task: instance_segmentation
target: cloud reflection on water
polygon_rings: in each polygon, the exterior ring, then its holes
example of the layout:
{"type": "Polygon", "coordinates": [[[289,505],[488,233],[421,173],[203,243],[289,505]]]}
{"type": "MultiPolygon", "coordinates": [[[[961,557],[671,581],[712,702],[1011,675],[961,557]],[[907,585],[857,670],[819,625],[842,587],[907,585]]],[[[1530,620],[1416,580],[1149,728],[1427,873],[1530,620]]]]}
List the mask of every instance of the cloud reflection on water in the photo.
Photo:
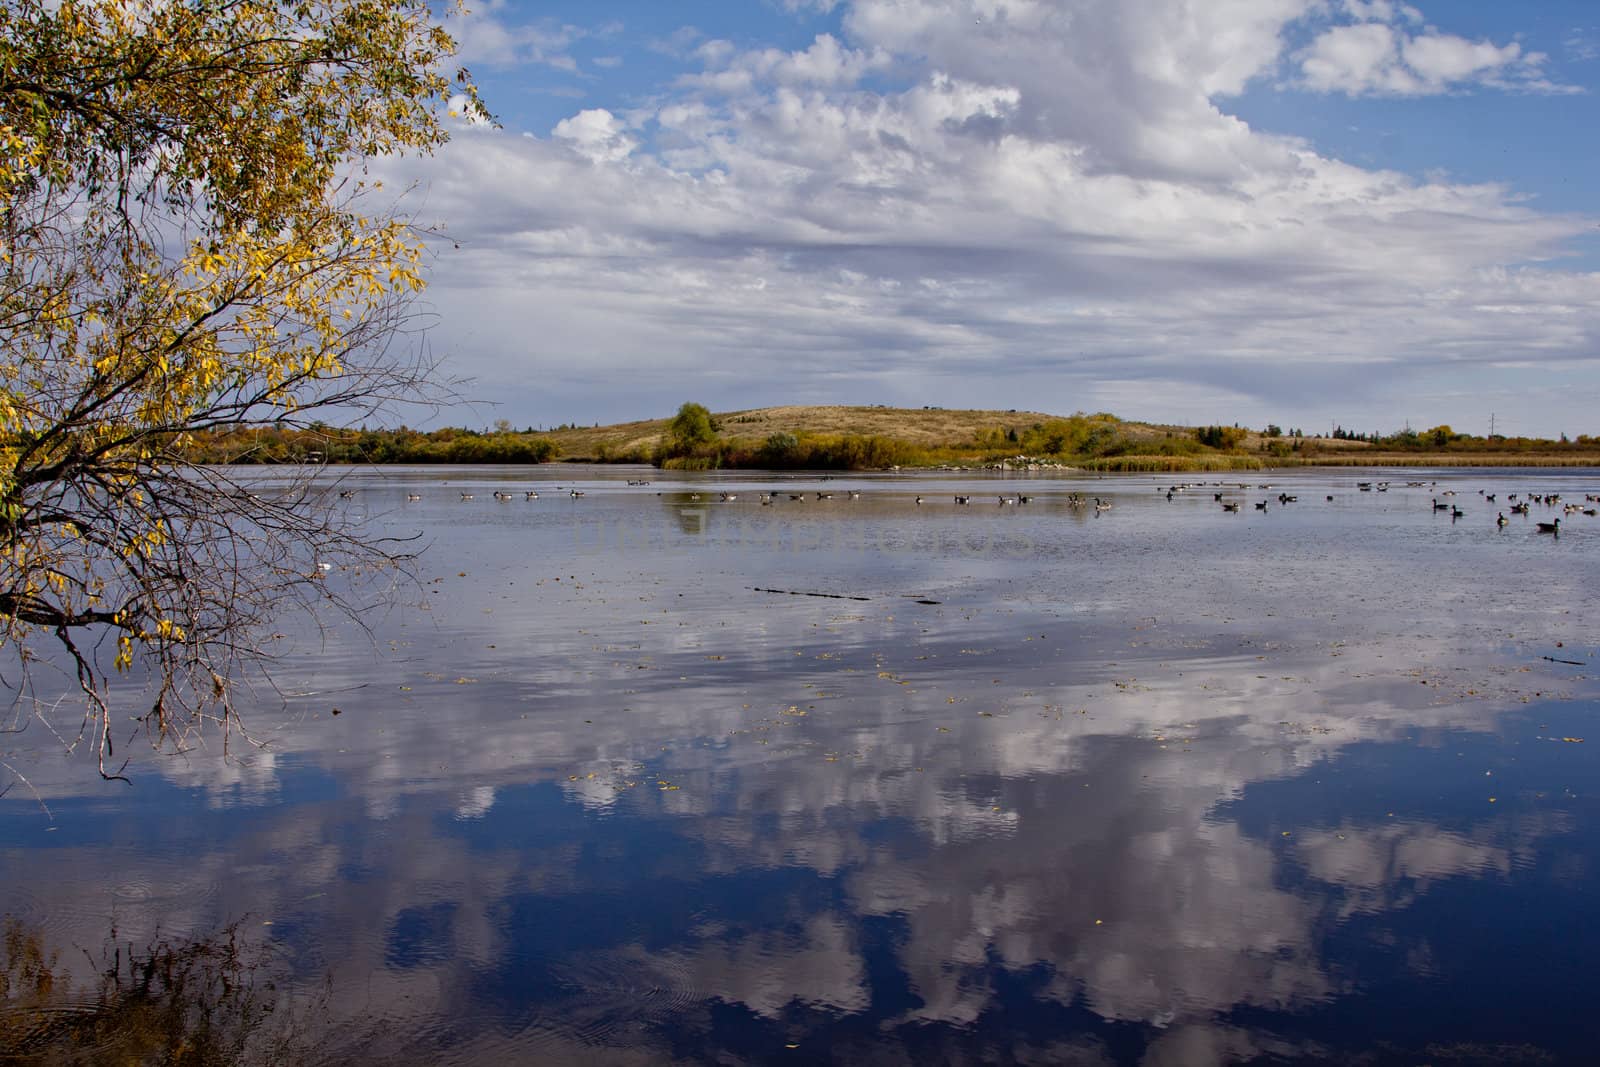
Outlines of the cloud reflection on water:
{"type": "MultiPolygon", "coordinates": [[[[1330,924],[1403,912],[1450,879],[1507,879],[1579,826],[1555,797],[1538,805],[1323,815],[1287,807],[1247,819],[1236,813],[1263,784],[1312,784],[1381,748],[1402,772],[1410,750],[1474,735],[1495,746],[1506,713],[1531,692],[1593,695],[1582,676],[1505,648],[1503,633],[1570,638],[1571,623],[1543,602],[1499,601],[1484,615],[1452,611],[1473,568],[1447,562],[1418,577],[1411,549],[1378,551],[1348,523],[1348,556],[1328,557],[1328,541],[1236,544],[1236,532],[1207,526],[1190,558],[1163,552],[1167,529],[1064,579],[1053,571],[1069,552],[956,569],[949,559],[818,547],[778,558],[742,545],[708,556],[678,542],[621,556],[572,548],[554,525],[541,538],[513,524],[478,529],[470,562],[442,552],[427,593],[431,612],[386,619],[374,632],[385,665],[375,674],[370,644],[344,635],[279,675],[285,691],[334,694],[292,700],[267,749],[227,763],[203,754],[147,767],[168,782],[101,812],[119,848],[73,843],[88,817],[69,807],[52,848],[7,847],[7,868],[60,891],[28,905],[63,943],[99,937],[108,906],[126,928],[205,930],[242,914],[262,917],[261,934],[289,946],[303,979],[330,973],[333,1025],[372,1052],[403,1034],[471,1055],[536,1050],[559,1061],[597,1046],[618,1063],[630,1045],[664,1059],[697,1041],[737,1058],[749,1030],[820,1033],[859,1017],[891,1046],[933,1026],[968,1057],[1025,980],[1031,1004],[1146,1027],[1144,1063],[1212,1063],[1312,1046],[1228,1020],[1246,1009],[1278,1019],[1360,993],[1351,962],[1327,957],[1330,924]],[[794,588],[871,589],[870,603],[762,596],[750,587],[782,580],[794,588]],[[935,587],[945,603],[917,606],[884,589],[935,587]],[[118,879],[164,890],[103,896],[118,879]],[[441,1021],[478,1020],[467,1039],[441,1021]],[[178,816],[146,822],[152,803],[178,816]]],[[[1013,1051],[1105,1058],[1097,1037],[1066,1049],[1020,1022],[1013,1051]]],[[[37,776],[64,802],[81,784],[64,773],[37,776]]],[[[1376,527],[1405,542],[1415,528],[1380,516],[1376,527]]],[[[1548,580],[1560,567],[1534,559],[1524,580],[1548,580]]]]}

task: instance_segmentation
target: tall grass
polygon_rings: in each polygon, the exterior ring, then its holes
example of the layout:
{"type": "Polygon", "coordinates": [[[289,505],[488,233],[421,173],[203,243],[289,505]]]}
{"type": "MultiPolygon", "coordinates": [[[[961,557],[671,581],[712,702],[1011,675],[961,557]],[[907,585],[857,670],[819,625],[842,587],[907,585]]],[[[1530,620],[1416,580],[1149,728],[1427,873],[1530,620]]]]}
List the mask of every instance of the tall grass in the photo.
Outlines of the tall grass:
{"type": "Polygon", "coordinates": [[[1564,468],[1600,467],[1600,453],[1515,453],[1405,452],[1399,453],[1362,451],[1349,454],[1315,454],[1307,456],[1274,457],[1270,462],[1273,467],[1309,466],[1330,467],[1558,467],[1564,468]]]}
{"type": "Polygon", "coordinates": [[[1266,466],[1260,459],[1252,456],[1226,454],[1174,455],[1147,455],[1126,454],[1113,456],[1081,458],[1072,464],[1087,470],[1130,473],[1137,472],[1162,472],[1260,470],[1266,466]]]}

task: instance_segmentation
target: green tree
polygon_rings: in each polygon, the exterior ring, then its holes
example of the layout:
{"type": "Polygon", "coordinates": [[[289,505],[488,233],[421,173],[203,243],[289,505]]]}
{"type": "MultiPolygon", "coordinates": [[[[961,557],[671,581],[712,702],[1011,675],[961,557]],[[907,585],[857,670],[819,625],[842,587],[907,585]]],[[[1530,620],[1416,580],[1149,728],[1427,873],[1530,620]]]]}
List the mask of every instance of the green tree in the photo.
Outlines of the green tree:
{"type": "Polygon", "coordinates": [[[710,411],[702,405],[694,402],[685,402],[668,425],[668,442],[671,453],[675,455],[684,455],[693,452],[696,448],[713,442],[717,437],[710,411]]]}
{"type": "Polygon", "coordinates": [[[128,697],[158,744],[181,745],[187,730],[210,718],[235,722],[230,695],[239,667],[264,658],[253,638],[288,598],[339,603],[317,578],[323,565],[389,563],[398,558],[346,520],[329,494],[302,483],[271,495],[183,457],[195,433],[236,427],[309,425],[319,414],[348,425],[385,412],[394,401],[444,398],[434,367],[408,341],[415,295],[422,287],[423,242],[361,163],[368,157],[431,150],[445,140],[445,102],[484,116],[467,74],[447,67],[455,45],[423,0],[141,0],[7,0],[0,8],[0,647],[34,715],[50,707],[30,668],[52,645],[89,704],[84,729],[106,775],[113,690],[128,697]]]}
{"type": "Polygon", "coordinates": [[[1220,450],[1226,450],[1235,448],[1242,443],[1246,435],[1245,431],[1237,427],[1215,425],[1197,428],[1194,432],[1195,438],[1201,444],[1220,450]]]}
{"type": "Polygon", "coordinates": [[[761,451],[762,463],[772,467],[786,467],[793,463],[800,446],[800,442],[797,436],[791,433],[779,431],[771,434],[765,439],[761,451]]]}

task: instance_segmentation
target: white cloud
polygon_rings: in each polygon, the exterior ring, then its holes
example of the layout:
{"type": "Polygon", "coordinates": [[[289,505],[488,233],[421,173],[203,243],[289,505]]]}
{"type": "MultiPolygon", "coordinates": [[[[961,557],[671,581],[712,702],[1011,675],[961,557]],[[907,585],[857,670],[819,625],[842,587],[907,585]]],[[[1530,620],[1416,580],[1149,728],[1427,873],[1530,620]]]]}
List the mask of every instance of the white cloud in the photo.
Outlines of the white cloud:
{"type": "Polygon", "coordinates": [[[524,65],[543,65],[568,72],[576,70],[576,61],[568,52],[569,47],[591,33],[574,26],[555,23],[547,20],[530,24],[514,24],[506,21],[493,5],[486,10],[469,11],[450,21],[449,28],[457,42],[459,60],[469,66],[510,67],[524,65]]]}
{"type": "Polygon", "coordinates": [[[719,69],[685,77],[681,84],[728,93],[745,92],[762,83],[774,83],[779,85],[836,87],[853,85],[869,72],[888,68],[889,55],[880,49],[869,52],[845,48],[830,34],[816,36],[812,45],[803,51],[785,52],[774,48],[737,54],[728,41],[711,41],[701,46],[697,54],[707,63],[719,69]]]}
{"type": "Polygon", "coordinates": [[[593,162],[616,162],[624,159],[632,153],[638,142],[624,132],[625,127],[619,119],[606,109],[587,109],[558,123],[552,131],[555,137],[570,142],[578,152],[593,162]]]}
{"type": "Polygon", "coordinates": [[[684,58],[692,54],[698,42],[705,38],[703,32],[694,26],[682,26],[666,36],[650,41],[647,46],[651,51],[676,58],[684,58]]]}
{"type": "Polygon", "coordinates": [[[1563,39],[1562,44],[1567,56],[1578,62],[1588,62],[1600,57],[1600,44],[1596,41],[1594,28],[1574,28],[1563,39]]]}
{"type": "Polygon", "coordinates": [[[1575,88],[1551,83],[1542,72],[1548,57],[1539,52],[1528,52],[1515,40],[1499,46],[1487,40],[1472,40],[1428,27],[1413,30],[1422,22],[1420,11],[1381,1],[1346,0],[1338,6],[1356,21],[1326,28],[1294,56],[1302,86],[1317,91],[1359,95],[1428,96],[1476,87],[1555,93],[1572,92],[1575,88]]]}
{"type": "Polygon", "coordinates": [[[1593,229],[1587,220],[1543,214],[1509,188],[1363,168],[1254,128],[1228,111],[1231,95],[1278,80],[1286,69],[1323,91],[1404,94],[1502,81],[1524,86],[1539,57],[1515,44],[1476,43],[1429,28],[1401,4],[1270,0],[1145,0],[857,0],[843,10],[844,37],[822,34],[803,50],[747,49],[685,29],[672,46],[702,70],[626,112],[591,107],[557,122],[548,140],[475,129],[429,160],[393,164],[429,184],[428,205],[465,250],[439,264],[431,294],[444,318],[435,337],[510,405],[527,403],[525,360],[584,359],[541,396],[583,395],[592,372],[626,375],[608,395],[653,411],[664,385],[712,364],[739,373],[706,379],[734,406],[789,397],[821,402],[867,391],[881,401],[1014,403],[1019,390],[1066,410],[1103,404],[1128,413],[1214,419],[1219,398],[1236,398],[1246,420],[1252,403],[1319,402],[1334,388],[1363,390],[1351,367],[1385,366],[1387,380],[1442,394],[1424,381],[1534,357],[1584,373],[1600,327],[1600,276],[1559,269],[1566,242],[1593,229]],[[1131,412],[1127,396],[1161,397],[1159,412],[1131,412]],[[531,353],[525,321],[542,323],[531,353]]]}

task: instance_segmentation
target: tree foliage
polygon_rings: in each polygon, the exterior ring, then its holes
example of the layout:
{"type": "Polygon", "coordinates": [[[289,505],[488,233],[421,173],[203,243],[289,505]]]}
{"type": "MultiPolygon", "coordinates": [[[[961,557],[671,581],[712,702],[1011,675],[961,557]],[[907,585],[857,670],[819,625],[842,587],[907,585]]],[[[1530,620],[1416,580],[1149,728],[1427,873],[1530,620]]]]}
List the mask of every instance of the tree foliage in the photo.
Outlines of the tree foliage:
{"type": "Polygon", "coordinates": [[[711,412],[702,405],[694,402],[685,402],[668,425],[668,434],[671,445],[675,448],[687,450],[714,441],[716,434],[711,412]]]}
{"type": "Polygon", "coordinates": [[[668,423],[665,436],[656,450],[656,461],[663,462],[674,460],[683,461],[679,464],[692,467],[716,466],[719,453],[717,446],[717,427],[710,411],[702,404],[686,401],[668,423]]]}
{"type": "Polygon", "coordinates": [[[340,429],[316,423],[308,428],[251,427],[196,433],[185,451],[186,458],[200,463],[276,465],[312,462],[379,464],[534,464],[551,461],[559,451],[553,442],[543,435],[497,429],[488,433],[453,426],[424,432],[403,426],[391,429],[340,429]]]}
{"type": "Polygon", "coordinates": [[[254,655],[247,636],[293,594],[326,601],[315,580],[321,563],[394,558],[398,553],[364,539],[315,485],[291,482],[273,493],[183,458],[192,435],[244,425],[293,426],[333,411],[351,420],[434,394],[432,366],[409,340],[424,244],[360,161],[384,154],[431,151],[447,137],[440,109],[446,100],[483,115],[467,73],[448,74],[453,42],[422,0],[5,0],[0,6],[0,643],[36,698],[37,666],[53,655],[89,703],[80,737],[93,737],[103,774],[110,751],[110,678],[130,670],[155,688],[141,718],[161,744],[209,721],[233,722],[229,690],[240,661],[254,655]],[[111,672],[93,649],[114,648],[111,672]]]}
{"type": "Polygon", "coordinates": [[[1239,447],[1247,437],[1247,432],[1240,427],[1234,426],[1211,425],[1195,428],[1194,433],[1195,438],[1199,443],[1211,448],[1227,450],[1239,447]]]}

